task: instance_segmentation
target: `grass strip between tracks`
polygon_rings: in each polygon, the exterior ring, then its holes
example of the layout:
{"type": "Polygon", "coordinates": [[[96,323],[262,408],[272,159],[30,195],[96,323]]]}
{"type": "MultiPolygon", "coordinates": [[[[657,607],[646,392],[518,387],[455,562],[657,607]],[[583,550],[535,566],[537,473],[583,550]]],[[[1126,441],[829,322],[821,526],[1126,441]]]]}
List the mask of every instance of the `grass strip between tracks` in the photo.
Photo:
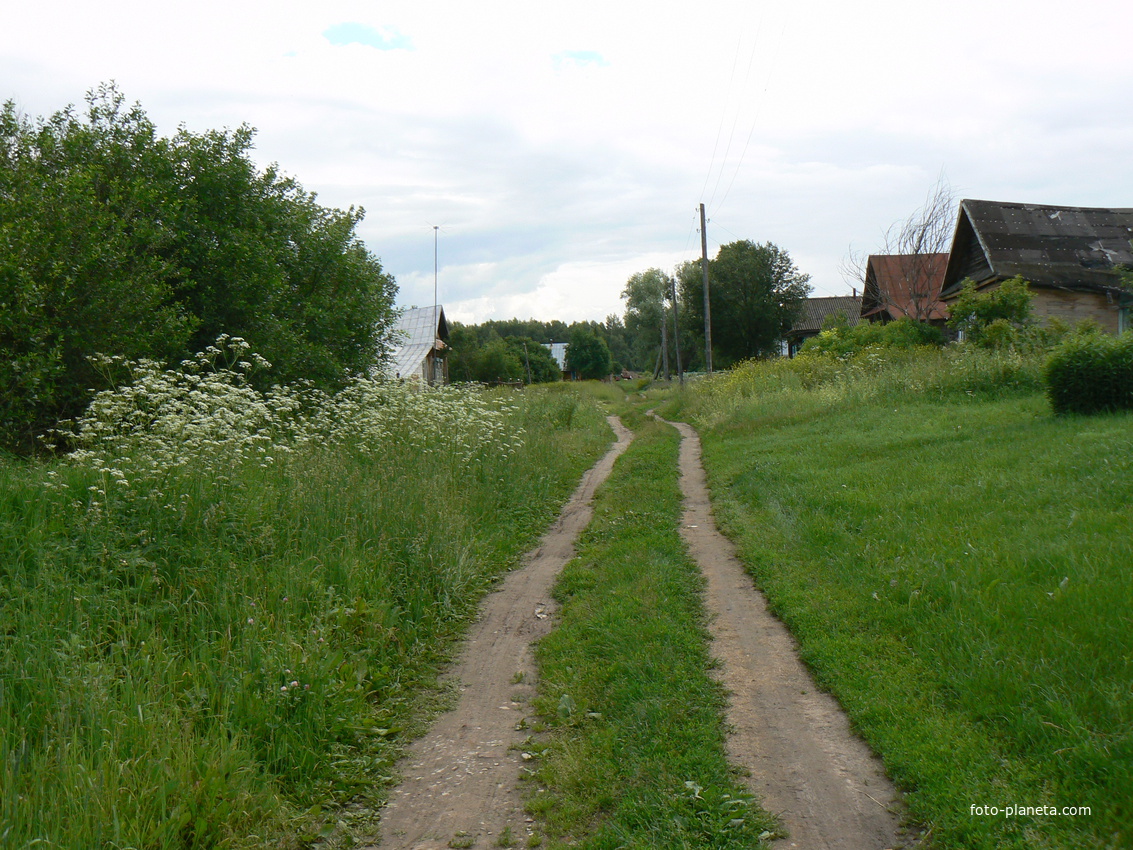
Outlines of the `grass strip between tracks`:
{"type": "Polygon", "coordinates": [[[537,817],[552,846],[565,842],[584,847],[750,848],[773,834],[774,822],[746,795],[724,754],[724,691],[712,677],[703,599],[703,581],[680,536],[681,497],[677,477],[678,434],[668,426],[632,420],[637,437],[596,499],[594,520],[579,542],[579,554],[562,572],[555,593],[562,607],[558,627],[538,645],[540,733],[528,742],[535,767],[530,774],[528,809],[537,817]]]}

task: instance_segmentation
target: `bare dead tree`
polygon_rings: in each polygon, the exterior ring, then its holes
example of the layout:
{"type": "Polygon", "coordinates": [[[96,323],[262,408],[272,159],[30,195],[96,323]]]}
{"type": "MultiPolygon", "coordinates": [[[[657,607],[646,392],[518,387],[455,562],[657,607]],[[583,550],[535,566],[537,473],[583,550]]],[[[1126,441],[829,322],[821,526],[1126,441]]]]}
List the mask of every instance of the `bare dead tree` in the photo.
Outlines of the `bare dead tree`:
{"type": "Polygon", "coordinates": [[[923,205],[906,219],[893,223],[884,233],[881,246],[875,255],[864,255],[851,249],[839,267],[843,277],[862,282],[864,306],[881,307],[895,317],[906,315],[917,321],[928,322],[937,306],[944,261],[952,239],[957,205],[955,194],[942,176],[929,192],[923,205]],[[878,272],[883,273],[883,280],[878,282],[878,272]]]}

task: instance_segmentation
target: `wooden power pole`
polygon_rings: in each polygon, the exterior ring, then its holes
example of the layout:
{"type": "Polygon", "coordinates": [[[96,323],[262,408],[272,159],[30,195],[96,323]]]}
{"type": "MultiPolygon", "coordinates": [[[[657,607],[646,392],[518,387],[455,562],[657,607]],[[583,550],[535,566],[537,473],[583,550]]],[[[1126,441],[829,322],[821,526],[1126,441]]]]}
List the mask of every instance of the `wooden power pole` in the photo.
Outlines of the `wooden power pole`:
{"type": "Polygon", "coordinates": [[[676,366],[680,385],[684,386],[683,370],[681,356],[679,337],[679,319],[677,299],[676,282],[675,277],[670,277],[670,287],[673,306],[674,341],[676,357],[676,366]]]}
{"type": "Polygon", "coordinates": [[[709,279],[707,250],[705,205],[701,203],[699,208],[700,212],[700,227],[702,250],[701,266],[702,270],[704,305],[705,337],[705,354],[706,372],[712,375],[712,354],[709,279]]]}

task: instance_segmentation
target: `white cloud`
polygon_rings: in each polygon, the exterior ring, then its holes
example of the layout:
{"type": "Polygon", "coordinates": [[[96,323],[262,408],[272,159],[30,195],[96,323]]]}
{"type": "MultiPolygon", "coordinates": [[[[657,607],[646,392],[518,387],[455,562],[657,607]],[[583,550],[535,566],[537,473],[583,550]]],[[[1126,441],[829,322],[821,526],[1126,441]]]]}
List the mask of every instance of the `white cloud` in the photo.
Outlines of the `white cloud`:
{"type": "Polygon", "coordinates": [[[556,6],[494,0],[479,3],[337,0],[315,5],[297,0],[206,0],[190,5],[117,0],[92,5],[43,0],[7,9],[0,35],[0,93],[33,114],[49,114],[103,81],[116,80],[129,100],[139,99],[163,132],[250,124],[258,128],[256,157],[279,164],[330,205],[366,207],[361,234],[402,286],[404,302],[432,303],[433,225],[440,225],[441,299],[452,311],[475,317],[601,318],[620,309],[617,293],[630,273],[699,255],[695,206],[708,204],[710,249],[735,238],[770,240],[787,249],[823,295],[848,290],[836,269],[849,245],[871,251],[885,227],[915,209],[941,172],[966,197],[1133,207],[1133,118],[1125,108],[1133,93],[1126,38],[1133,14],[1127,0],[1092,0],[1085,11],[1051,0],[989,4],[982,0],[864,0],[851,4],[829,0],[708,0],[693,7],[683,0],[584,0],[556,6]]]}

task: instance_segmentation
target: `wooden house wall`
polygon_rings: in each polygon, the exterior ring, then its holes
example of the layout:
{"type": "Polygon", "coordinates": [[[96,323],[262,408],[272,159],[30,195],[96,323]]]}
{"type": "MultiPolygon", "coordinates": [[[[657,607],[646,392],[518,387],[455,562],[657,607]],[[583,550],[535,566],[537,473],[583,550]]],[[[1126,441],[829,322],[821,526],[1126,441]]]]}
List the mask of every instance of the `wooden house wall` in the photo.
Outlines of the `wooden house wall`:
{"type": "Polygon", "coordinates": [[[1093,320],[1106,331],[1115,334],[1119,332],[1120,307],[1104,294],[1033,288],[1032,314],[1040,320],[1058,318],[1072,325],[1085,320],[1093,320]]]}
{"type": "MultiPolygon", "coordinates": [[[[1042,288],[1032,286],[1028,288],[1032,295],[1032,315],[1041,322],[1056,318],[1073,325],[1086,320],[1093,320],[1105,331],[1116,334],[1121,330],[1120,308],[1115,301],[1100,293],[1042,288]]],[[[1000,281],[979,288],[980,293],[993,291],[999,287],[1000,281]]],[[[947,299],[949,308],[954,301],[954,296],[947,299]]]]}

